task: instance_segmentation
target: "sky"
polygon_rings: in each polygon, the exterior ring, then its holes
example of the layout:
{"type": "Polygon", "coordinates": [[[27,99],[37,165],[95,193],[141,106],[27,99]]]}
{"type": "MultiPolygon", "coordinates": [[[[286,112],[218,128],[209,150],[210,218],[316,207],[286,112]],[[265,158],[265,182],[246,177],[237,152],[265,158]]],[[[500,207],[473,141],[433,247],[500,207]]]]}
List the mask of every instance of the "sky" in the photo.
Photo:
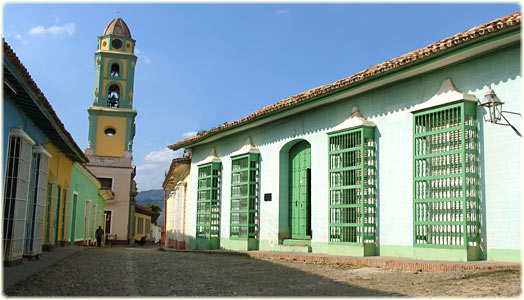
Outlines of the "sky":
{"type": "Polygon", "coordinates": [[[167,146],[195,134],[244,117],[261,108],[302,92],[352,75],[380,63],[479,25],[522,9],[516,2],[478,3],[376,3],[372,4],[354,3],[319,4],[315,3],[126,3],[25,3],[7,2],[2,6],[3,36],[27,69],[81,149],[87,148],[89,120],[87,110],[93,101],[97,39],[111,20],[119,16],[126,22],[136,43],[135,53],[138,57],[135,73],[133,108],[137,111],[136,130],[133,147],[133,162],[137,169],[136,181],[139,191],[160,189],[171,160],[182,155],[182,151],[171,151],[167,146]]]}

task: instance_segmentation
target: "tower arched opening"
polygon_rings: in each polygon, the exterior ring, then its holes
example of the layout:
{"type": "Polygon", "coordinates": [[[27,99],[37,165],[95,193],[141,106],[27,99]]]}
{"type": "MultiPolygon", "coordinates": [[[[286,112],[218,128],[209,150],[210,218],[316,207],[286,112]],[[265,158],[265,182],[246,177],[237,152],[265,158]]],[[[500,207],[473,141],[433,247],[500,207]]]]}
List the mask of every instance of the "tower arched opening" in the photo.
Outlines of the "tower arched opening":
{"type": "Polygon", "coordinates": [[[120,65],[117,63],[113,63],[111,66],[111,71],[110,73],[111,77],[119,77],[120,71],[120,65]]]}
{"type": "Polygon", "coordinates": [[[120,87],[116,84],[112,84],[109,88],[107,106],[111,108],[117,108],[119,107],[120,91],[120,87]]]}

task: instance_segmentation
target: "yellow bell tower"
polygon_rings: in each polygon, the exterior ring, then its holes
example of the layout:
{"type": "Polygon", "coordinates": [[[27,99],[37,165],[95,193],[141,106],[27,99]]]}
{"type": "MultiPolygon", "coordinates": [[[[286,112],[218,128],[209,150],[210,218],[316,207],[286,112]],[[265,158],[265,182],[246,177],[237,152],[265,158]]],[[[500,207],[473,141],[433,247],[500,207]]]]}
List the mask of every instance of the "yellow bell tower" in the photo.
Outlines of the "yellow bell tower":
{"type": "Polygon", "coordinates": [[[88,149],[91,149],[92,154],[102,156],[120,157],[132,151],[132,145],[135,132],[135,123],[136,111],[132,109],[134,78],[134,70],[137,58],[134,53],[135,40],[131,39],[131,34],[125,22],[120,18],[116,18],[108,24],[102,36],[98,37],[98,48],[95,54],[95,86],[93,106],[88,109],[90,123],[88,149]]]}

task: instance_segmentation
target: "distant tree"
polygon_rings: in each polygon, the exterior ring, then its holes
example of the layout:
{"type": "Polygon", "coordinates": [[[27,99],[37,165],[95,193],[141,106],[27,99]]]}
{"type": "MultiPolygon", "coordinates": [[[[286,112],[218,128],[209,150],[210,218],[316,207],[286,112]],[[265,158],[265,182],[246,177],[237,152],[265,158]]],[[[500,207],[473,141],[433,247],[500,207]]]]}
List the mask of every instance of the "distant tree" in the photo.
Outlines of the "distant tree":
{"type": "Polygon", "coordinates": [[[151,209],[154,213],[151,219],[151,223],[157,225],[157,220],[160,215],[160,213],[162,210],[160,206],[156,204],[149,203],[145,205],[145,207],[151,209]]]}

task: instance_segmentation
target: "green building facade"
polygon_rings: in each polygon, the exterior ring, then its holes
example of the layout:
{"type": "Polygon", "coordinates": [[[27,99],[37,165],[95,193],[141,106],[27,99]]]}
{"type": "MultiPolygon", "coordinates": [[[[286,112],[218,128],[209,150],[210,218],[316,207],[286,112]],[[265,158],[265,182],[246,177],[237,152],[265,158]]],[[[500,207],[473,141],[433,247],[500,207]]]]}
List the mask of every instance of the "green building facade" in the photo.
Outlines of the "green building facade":
{"type": "MultiPolygon", "coordinates": [[[[385,62],[333,83],[310,90],[261,109],[240,120],[226,124],[169,146],[173,150],[184,148],[192,150],[192,169],[197,170],[211,151],[220,163],[219,214],[220,248],[236,250],[297,251],[356,256],[385,256],[457,261],[478,260],[521,261],[520,219],[522,138],[508,126],[487,121],[488,109],[479,105],[491,88],[503,103],[502,110],[521,114],[521,13],[517,12],[385,62]],[[239,167],[239,155],[253,154],[244,169],[239,167]],[[254,176],[238,181],[240,170],[253,171],[254,176]],[[249,205],[239,208],[237,199],[249,199],[249,205]]],[[[191,174],[191,203],[197,202],[198,171],[191,174]]],[[[520,131],[522,124],[521,116],[507,113],[503,116],[520,131]]],[[[191,206],[190,232],[197,232],[197,206],[191,206]]],[[[189,247],[195,249],[195,241],[189,247]]]]}
{"type": "Polygon", "coordinates": [[[71,245],[91,245],[96,242],[95,232],[99,225],[105,228],[105,198],[111,198],[112,193],[108,190],[103,190],[101,185],[97,178],[83,165],[75,163],[72,168],[70,209],[69,214],[71,217],[70,239],[71,245]]]}

